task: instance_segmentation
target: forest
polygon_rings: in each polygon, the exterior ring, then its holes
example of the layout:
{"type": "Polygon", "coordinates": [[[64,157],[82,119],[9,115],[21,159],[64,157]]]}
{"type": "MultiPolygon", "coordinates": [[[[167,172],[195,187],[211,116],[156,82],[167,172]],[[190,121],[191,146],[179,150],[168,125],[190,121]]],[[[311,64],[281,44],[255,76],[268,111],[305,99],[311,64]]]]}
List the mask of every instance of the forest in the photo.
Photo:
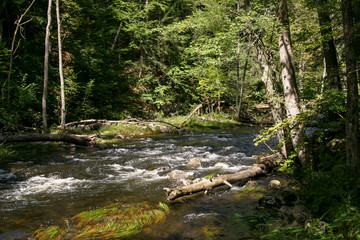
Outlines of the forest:
{"type": "MultiPolygon", "coordinates": [[[[71,122],[89,119],[122,120],[132,118],[150,120],[175,117],[189,114],[198,105],[202,103],[201,114],[207,116],[220,115],[244,123],[268,125],[257,137],[257,145],[277,135],[279,152],[287,159],[281,167],[299,176],[302,187],[299,193],[317,219],[328,222],[328,235],[318,234],[319,239],[358,239],[360,235],[359,186],[360,161],[359,140],[359,109],[358,90],[360,62],[360,0],[130,0],[1,0],[0,8],[0,134],[49,133],[71,122]],[[263,105],[266,113],[259,111],[263,105]],[[320,188],[326,182],[327,188],[320,188]]],[[[282,234],[294,236],[299,232],[293,229],[287,229],[273,234],[274,239],[282,234]]]]}

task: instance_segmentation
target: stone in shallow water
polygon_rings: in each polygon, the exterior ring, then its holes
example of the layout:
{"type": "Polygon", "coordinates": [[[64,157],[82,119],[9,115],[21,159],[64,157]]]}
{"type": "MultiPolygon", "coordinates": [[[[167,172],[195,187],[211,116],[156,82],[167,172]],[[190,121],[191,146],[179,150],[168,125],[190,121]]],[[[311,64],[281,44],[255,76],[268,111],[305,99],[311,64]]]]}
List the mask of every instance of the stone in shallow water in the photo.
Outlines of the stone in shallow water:
{"type": "Polygon", "coordinates": [[[268,186],[270,188],[280,190],[282,187],[282,185],[280,181],[278,180],[271,180],[268,186]]]}
{"type": "Polygon", "coordinates": [[[190,160],[186,165],[186,167],[191,168],[197,168],[202,167],[202,166],[200,158],[194,158],[190,160]]]}
{"type": "Polygon", "coordinates": [[[260,207],[269,208],[280,208],[282,205],[282,203],[280,199],[276,197],[272,196],[265,196],[260,199],[258,203],[260,207]]]}
{"type": "Polygon", "coordinates": [[[189,180],[187,179],[191,180],[194,179],[194,172],[187,172],[179,170],[174,170],[169,173],[169,179],[172,180],[182,180],[186,179],[189,180]]]}
{"type": "Polygon", "coordinates": [[[228,168],[231,166],[228,164],[223,162],[219,162],[215,164],[214,167],[219,168],[228,168]]]}

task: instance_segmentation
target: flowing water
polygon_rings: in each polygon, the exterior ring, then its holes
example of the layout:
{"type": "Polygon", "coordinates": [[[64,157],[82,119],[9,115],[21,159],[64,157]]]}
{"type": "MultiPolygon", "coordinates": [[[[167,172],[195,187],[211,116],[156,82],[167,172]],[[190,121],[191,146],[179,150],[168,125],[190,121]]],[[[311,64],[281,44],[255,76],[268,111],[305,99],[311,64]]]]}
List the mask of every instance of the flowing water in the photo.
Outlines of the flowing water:
{"type": "MultiPolygon", "coordinates": [[[[86,210],[92,210],[116,202],[139,202],[146,201],[153,204],[165,201],[163,187],[172,187],[176,184],[168,180],[168,174],[171,170],[178,169],[194,172],[196,178],[212,173],[233,173],[248,168],[256,161],[251,156],[269,151],[265,145],[254,146],[253,140],[260,128],[241,127],[233,130],[217,132],[180,135],[160,135],[124,140],[117,144],[104,145],[100,147],[79,147],[67,144],[45,143],[30,143],[14,145],[11,150],[18,152],[18,158],[10,162],[0,161],[0,233],[11,233],[15,236],[24,236],[32,233],[41,226],[63,224],[64,220],[86,210]],[[203,166],[198,169],[187,170],[185,166],[191,158],[200,158],[203,166]],[[216,162],[223,162],[230,165],[227,169],[214,168],[216,162]]],[[[233,220],[234,214],[246,215],[250,201],[240,201],[232,195],[239,187],[230,190],[226,188],[206,196],[199,194],[169,204],[170,214],[165,223],[144,232],[131,239],[201,239],[206,228],[218,227],[222,229],[222,239],[240,239],[248,235],[233,220]]]]}

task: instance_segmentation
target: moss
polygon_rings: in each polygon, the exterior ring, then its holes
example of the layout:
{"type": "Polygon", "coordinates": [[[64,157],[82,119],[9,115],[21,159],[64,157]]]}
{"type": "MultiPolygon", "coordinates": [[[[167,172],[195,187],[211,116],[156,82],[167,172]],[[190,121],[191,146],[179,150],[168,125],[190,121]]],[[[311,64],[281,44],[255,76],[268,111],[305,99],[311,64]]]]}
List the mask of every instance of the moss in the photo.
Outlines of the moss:
{"type": "Polygon", "coordinates": [[[147,202],[133,204],[123,205],[120,203],[115,203],[105,207],[92,211],[85,211],[73,217],[69,220],[64,220],[67,224],[66,228],[61,228],[57,226],[51,226],[47,228],[40,228],[35,233],[35,239],[117,239],[130,237],[140,232],[145,227],[151,225],[160,223],[165,220],[166,216],[169,212],[169,209],[167,205],[163,203],[159,203],[158,209],[151,207],[147,202]]]}
{"type": "Polygon", "coordinates": [[[240,199],[247,198],[251,199],[258,200],[262,197],[263,197],[265,193],[265,189],[261,187],[257,187],[253,188],[245,188],[239,191],[235,194],[235,198],[240,199]]]}
{"type": "Polygon", "coordinates": [[[219,233],[220,235],[221,229],[219,227],[211,226],[204,226],[202,229],[204,235],[206,240],[218,239],[219,237],[219,233]]]}

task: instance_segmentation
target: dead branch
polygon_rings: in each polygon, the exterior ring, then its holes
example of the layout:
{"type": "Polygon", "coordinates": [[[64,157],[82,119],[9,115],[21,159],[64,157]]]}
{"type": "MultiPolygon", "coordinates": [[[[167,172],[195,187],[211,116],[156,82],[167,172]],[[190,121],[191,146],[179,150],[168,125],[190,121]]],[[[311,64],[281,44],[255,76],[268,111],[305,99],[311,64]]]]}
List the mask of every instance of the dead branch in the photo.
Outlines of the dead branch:
{"type": "Polygon", "coordinates": [[[181,129],[183,126],[184,125],[188,122],[195,112],[199,110],[203,105],[204,104],[199,104],[189,115],[184,122],[179,125],[179,126],[177,127],[181,129]]]}

